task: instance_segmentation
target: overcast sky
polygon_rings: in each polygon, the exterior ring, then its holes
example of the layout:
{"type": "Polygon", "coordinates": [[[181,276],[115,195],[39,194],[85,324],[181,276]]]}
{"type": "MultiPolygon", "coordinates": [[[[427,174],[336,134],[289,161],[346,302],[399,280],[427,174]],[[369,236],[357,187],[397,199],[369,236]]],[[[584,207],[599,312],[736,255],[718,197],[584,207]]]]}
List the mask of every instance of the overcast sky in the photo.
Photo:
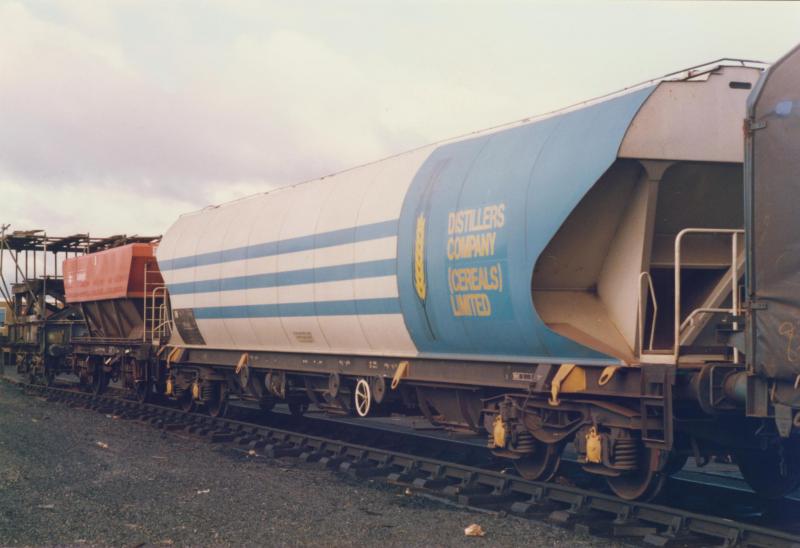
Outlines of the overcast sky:
{"type": "Polygon", "coordinates": [[[800,40],[800,5],[775,3],[579,3],[416,1],[313,2],[219,1],[0,1],[0,220],[16,229],[46,228],[51,235],[88,231],[98,235],[123,232],[143,234],[162,233],[179,214],[211,204],[322,175],[462,133],[544,112],[722,56],[773,61],[800,40]]]}

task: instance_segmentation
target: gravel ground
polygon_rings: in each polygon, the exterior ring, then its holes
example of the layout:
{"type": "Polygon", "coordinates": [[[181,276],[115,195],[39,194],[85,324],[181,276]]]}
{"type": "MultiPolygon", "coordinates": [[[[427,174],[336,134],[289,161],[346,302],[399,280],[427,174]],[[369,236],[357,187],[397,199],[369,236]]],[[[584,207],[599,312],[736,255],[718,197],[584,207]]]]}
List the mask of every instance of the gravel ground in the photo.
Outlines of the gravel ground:
{"type": "Polygon", "coordinates": [[[0,545],[221,545],[428,546],[595,546],[608,544],[549,525],[455,509],[423,498],[405,496],[399,489],[378,483],[353,482],[312,465],[288,459],[268,459],[226,447],[209,444],[180,434],[165,434],[152,427],[23,395],[16,387],[0,382],[0,545]],[[464,537],[464,528],[473,523],[481,524],[486,537],[464,537]]]}

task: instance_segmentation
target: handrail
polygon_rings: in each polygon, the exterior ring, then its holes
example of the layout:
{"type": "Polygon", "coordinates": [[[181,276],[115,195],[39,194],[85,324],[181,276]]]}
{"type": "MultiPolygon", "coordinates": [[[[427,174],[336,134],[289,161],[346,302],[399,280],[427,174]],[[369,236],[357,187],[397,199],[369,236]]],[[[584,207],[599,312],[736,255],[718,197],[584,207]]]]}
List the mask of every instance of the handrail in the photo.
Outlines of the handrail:
{"type": "MultiPolygon", "coordinates": [[[[153,331],[159,335],[159,340],[162,336],[162,334],[169,335],[171,327],[171,323],[168,317],[168,312],[166,303],[163,301],[158,310],[159,323],[153,327],[153,331]]],[[[165,297],[166,299],[166,292],[165,297]]]]}
{"type": "Polygon", "coordinates": [[[648,350],[652,351],[653,349],[658,306],[651,275],[648,271],[642,271],[639,276],[639,290],[638,297],[639,307],[638,328],[639,356],[641,356],[643,349],[644,310],[641,295],[642,280],[646,278],[648,282],[649,293],[653,304],[653,320],[651,324],[650,338],[648,350]]]}
{"type": "Polygon", "coordinates": [[[695,315],[696,316],[703,313],[729,313],[733,309],[717,308],[698,308],[693,310],[685,320],[681,323],[680,327],[681,333],[687,327],[692,325],[694,322],[695,315]]]}
{"type": "Polygon", "coordinates": [[[142,337],[144,342],[155,340],[156,337],[160,339],[164,336],[168,336],[172,332],[171,320],[168,309],[168,297],[167,288],[162,282],[152,283],[148,283],[148,272],[150,272],[148,263],[144,264],[144,284],[143,310],[144,326],[142,337]],[[153,286],[152,290],[148,289],[153,286]]]}
{"type": "MultiPolygon", "coordinates": [[[[724,234],[731,235],[731,279],[732,305],[730,309],[718,309],[719,312],[728,312],[736,317],[739,313],[738,276],[737,260],[738,256],[738,236],[745,233],[743,229],[685,228],[678,233],[675,240],[674,283],[674,339],[673,356],[676,364],[678,360],[680,351],[680,337],[682,328],[686,322],[682,324],[680,319],[681,301],[681,245],[684,236],[688,234],[724,234]]],[[[711,311],[711,309],[697,309],[688,315],[687,320],[692,319],[696,313],[704,311],[711,311]]],[[[734,347],[734,363],[738,362],[738,349],[734,347]]]]}
{"type": "Polygon", "coordinates": [[[143,276],[144,274],[143,283],[143,318],[142,341],[147,343],[148,331],[148,314],[149,310],[148,305],[148,297],[147,290],[148,284],[147,280],[148,276],[148,264],[149,263],[145,262],[143,276]]]}
{"type": "MultiPolygon", "coordinates": [[[[163,327],[169,323],[165,320],[166,312],[166,306],[167,290],[166,286],[160,286],[153,289],[151,293],[151,311],[152,315],[151,322],[151,340],[157,335],[161,337],[163,327]],[[161,302],[157,307],[156,303],[156,299],[160,296],[161,298],[161,302]]],[[[162,333],[166,333],[165,329],[162,333]]]]}

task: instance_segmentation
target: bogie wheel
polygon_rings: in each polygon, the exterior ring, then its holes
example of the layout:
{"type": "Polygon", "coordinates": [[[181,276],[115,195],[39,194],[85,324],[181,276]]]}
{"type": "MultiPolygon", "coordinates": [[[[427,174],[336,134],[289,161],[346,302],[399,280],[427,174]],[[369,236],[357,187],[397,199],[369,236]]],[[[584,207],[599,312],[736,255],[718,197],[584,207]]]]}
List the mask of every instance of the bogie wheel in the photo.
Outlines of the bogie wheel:
{"type": "Polygon", "coordinates": [[[288,405],[291,415],[295,417],[299,417],[305,414],[309,406],[308,402],[300,401],[289,401],[288,405]]]}
{"type": "Polygon", "coordinates": [[[800,485],[800,439],[793,438],[786,440],[779,440],[764,450],[756,449],[743,449],[736,452],[735,457],[742,476],[759,497],[770,500],[782,498],[797,489],[800,485]]]}
{"type": "Polygon", "coordinates": [[[135,393],[137,401],[141,403],[147,403],[151,399],[153,394],[151,382],[147,381],[140,381],[136,383],[135,393]]]}
{"type": "Polygon", "coordinates": [[[187,412],[193,412],[196,408],[196,404],[192,396],[191,389],[187,389],[181,396],[179,402],[179,406],[182,411],[187,412]]]}
{"type": "Polygon", "coordinates": [[[213,395],[211,401],[208,402],[206,407],[209,415],[216,418],[224,417],[228,406],[228,397],[227,387],[222,383],[215,383],[213,387],[213,395]]]}
{"type": "Polygon", "coordinates": [[[537,441],[534,444],[534,451],[530,454],[514,460],[514,462],[517,472],[524,478],[528,480],[546,482],[553,478],[559,468],[561,457],[562,447],[557,444],[547,444],[537,441]]]}
{"type": "Polygon", "coordinates": [[[689,455],[679,455],[674,452],[670,454],[662,472],[664,475],[669,476],[673,475],[682,470],[688,460],[689,455]]]}
{"type": "Polygon", "coordinates": [[[657,468],[658,459],[653,450],[645,449],[643,453],[643,467],[636,471],[625,473],[619,476],[606,478],[606,482],[613,493],[625,500],[633,500],[648,501],[654,499],[660,492],[667,476],[657,468]]]}
{"type": "Polygon", "coordinates": [[[264,412],[269,412],[273,410],[276,404],[275,398],[270,397],[266,397],[259,400],[259,408],[264,412]]]}
{"type": "Polygon", "coordinates": [[[56,374],[53,368],[45,365],[44,374],[44,378],[46,386],[53,386],[56,378],[56,374]]]}
{"type": "Polygon", "coordinates": [[[79,374],[79,387],[82,391],[87,392],[91,391],[91,387],[92,381],[91,375],[86,374],[84,371],[79,374]]]}
{"type": "Polygon", "coordinates": [[[92,390],[95,395],[99,395],[105,392],[109,384],[109,376],[104,370],[102,365],[96,365],[94,373],[92,377],[92,390]]]}
{"type": "Polygon", "coordinates": [[[367,380],[362,378],[357,381],[353,395],[354,399],[354,409],[356,414],[361,417],[365,417],[369,415],[370,409],[372,405],[372,397],[370,385],[367,380]]]}

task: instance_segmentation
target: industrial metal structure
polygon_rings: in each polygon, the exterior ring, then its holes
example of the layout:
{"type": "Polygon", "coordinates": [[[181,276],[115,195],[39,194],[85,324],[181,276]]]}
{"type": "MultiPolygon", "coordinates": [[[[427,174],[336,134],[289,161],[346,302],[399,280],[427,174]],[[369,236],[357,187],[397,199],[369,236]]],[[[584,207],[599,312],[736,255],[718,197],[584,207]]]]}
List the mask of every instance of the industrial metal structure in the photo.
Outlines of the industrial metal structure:
{"type": "Polygon", "coordinates": [[[88,234],[76,234],[68,236],[48,236],[44,230],[9,231],[10,225],[3,225],[0,229],[0,294],[3,300],[5,338],[2,344],[3,363],[17,366],[18,372],[26,374],[33,380],[43,379],[49,384],[60,373],[72,371],[72,339],[87,334],[86,326],[80,309],[67,302],[61,261],[121,245],[131,241],[150,241],[154,239],[120,235],[104,238],[92,237],[88,234]]]}

